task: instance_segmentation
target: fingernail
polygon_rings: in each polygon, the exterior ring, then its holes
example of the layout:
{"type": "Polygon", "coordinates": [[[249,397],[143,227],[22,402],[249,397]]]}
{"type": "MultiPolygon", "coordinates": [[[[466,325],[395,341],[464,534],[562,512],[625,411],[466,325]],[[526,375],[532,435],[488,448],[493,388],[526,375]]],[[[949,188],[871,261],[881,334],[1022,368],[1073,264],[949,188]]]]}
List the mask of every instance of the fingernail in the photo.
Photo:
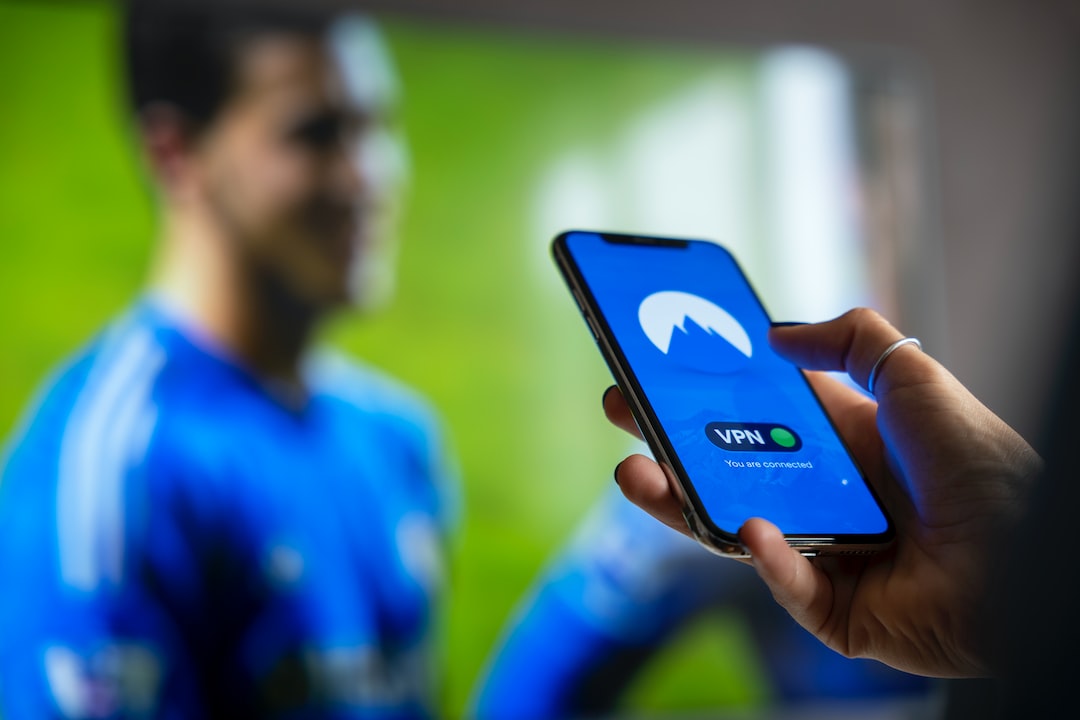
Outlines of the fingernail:
{"type": "Polygon", "coordinates": [[[775,328],[790,327],[807,325],[808,323],[804,322],[794,321],[786,321],[784,322],[772,322],[771,327],[775,328]]]}
{"type": "Polygon", "coordinates": [[[609,394],[609,393],[615,389],[615,386],[609,386],[604,392],[602,398],[602,407],[606,407],[606,398],[609,394]]]}
{"type": "Polygon", "coordinates": [[[622,464],[620,461],[615,467],[613,473],[613,478],[618,486],[619,484],[618,471],[622,464]]]}

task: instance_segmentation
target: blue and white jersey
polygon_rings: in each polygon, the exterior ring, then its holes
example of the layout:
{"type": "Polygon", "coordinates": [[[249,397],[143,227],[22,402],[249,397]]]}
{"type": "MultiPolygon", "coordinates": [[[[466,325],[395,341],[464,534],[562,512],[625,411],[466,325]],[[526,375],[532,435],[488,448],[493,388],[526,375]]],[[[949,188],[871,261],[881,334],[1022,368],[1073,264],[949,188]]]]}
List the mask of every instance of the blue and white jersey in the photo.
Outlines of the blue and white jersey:
{"type": "Polygon", "coordinates": [[[379,374],[328,356],[309,363],[307,398],[292,403],[146,300],[111,326],[52,380],[6,450],[0,490],[0,716],[7,718],[191,718],[195,717],[368,718],[427,717],[433,713],[432,621],[442,575],[442,542],[453,521],[456,479],[433,414],[423,400],[379,374]]]}

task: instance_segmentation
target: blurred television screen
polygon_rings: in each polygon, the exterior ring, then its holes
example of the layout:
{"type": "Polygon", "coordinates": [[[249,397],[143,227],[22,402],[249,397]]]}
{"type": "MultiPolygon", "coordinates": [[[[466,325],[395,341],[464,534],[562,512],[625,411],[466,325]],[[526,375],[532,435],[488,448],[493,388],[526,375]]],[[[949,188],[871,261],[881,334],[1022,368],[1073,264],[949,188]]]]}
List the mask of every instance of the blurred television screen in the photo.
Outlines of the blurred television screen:
{"type": "MultiPolygon", "coordinates": [[[[326,340],[425,391],[447,419],[464,475],[463,513],[452,566],[451,599],[446,616],[446,712],[458,716],[514,608],[542,568],[611,483],[611,468],[628,450],[628,439],[603,421],[599,397],[611,379],[549,258],[548,243],[559,231],[575,228],[706,238],[725,244],[739,257],[775,320],[821,320],[855,305],[874,305],[899,318],[920,313],[928,301],[911,292],[906,270],[933,248],[926,196],[926,108],[918,73],[900,57],[858,58],[807,46],[732,47],[694,46],[432,22],[401,16],[379,17],[402,90],[400,131],[410,171],[392,267],[394,286],[377,312],[342,314],[327,328],[326,340]]],[[[7,334],[1,359],[0,429],[7,436],[48,371],[140,292],[154,240],[154,201],[134,145],[116,71],[116,6],[102,1],[70,3],[5,2],[0,9],[0,191],[0,324],[7,334]]],[[[628,713],[768,706],[774,692],[735,613],[701,618],[645,669],[623,703],[628,713]]]]}

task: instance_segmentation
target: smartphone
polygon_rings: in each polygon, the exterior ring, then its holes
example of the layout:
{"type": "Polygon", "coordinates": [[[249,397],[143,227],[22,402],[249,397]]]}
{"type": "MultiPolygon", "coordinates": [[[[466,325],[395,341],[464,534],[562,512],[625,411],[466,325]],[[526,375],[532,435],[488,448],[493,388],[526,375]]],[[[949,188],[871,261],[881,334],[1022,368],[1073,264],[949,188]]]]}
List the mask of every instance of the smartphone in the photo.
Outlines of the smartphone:
{"type": "Polygon", "coordinates": [[[661,465],[683,507],[684,517],[698,541],[720,555],[747,557],[736,533],[747,519],[760,516],[779,526],[790,544],[804,554],[867,554],[884,548],[894,536],[891,521],[833,425],[802,371],[773,352],[766,339],[771,319],[731,253],[718,244],[707,241],[570,230],[554,239],[552,253],[657,462],[661,465]]]}

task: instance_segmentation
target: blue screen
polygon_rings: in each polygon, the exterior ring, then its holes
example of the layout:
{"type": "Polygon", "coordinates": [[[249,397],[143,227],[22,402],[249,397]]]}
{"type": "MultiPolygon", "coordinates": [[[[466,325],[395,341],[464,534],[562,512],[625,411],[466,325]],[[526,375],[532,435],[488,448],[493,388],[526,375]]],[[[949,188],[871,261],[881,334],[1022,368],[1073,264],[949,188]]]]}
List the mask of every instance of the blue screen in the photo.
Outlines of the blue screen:
{"type": "Polygon", "coordinates": [[[770,319],[731,255],[719,245],[702,241],[663,245],[611,242],[594,233],[575,232],[566,236],[566,246],[585,283],[701,502],[699,510],[720,529],[734,534],[749,517],[765,517],[787,534],[805,536],[868,535],[886,532],[888,522],[799,370],[775,354],[766,342],[770,319]]]}

